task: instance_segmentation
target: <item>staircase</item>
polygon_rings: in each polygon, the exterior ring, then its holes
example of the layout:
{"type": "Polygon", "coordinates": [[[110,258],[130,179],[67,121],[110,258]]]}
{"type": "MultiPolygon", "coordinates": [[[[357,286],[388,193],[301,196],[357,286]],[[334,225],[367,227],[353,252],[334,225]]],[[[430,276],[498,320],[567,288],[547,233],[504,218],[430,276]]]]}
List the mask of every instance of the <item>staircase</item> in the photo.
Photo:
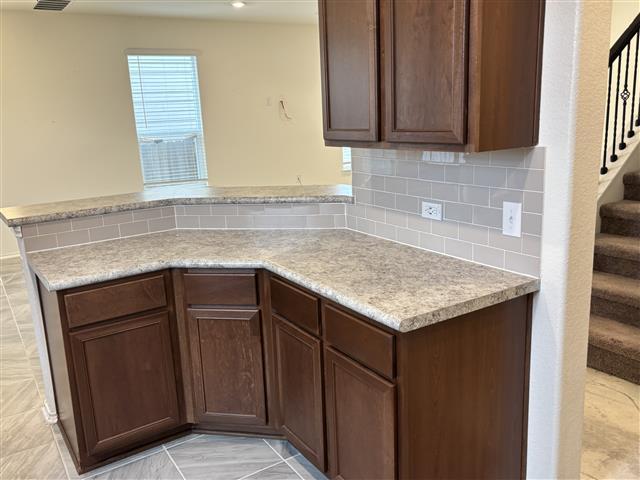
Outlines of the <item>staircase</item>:
{"type": "Polygon", "coordinates": [[[624,200],[602,205],[600,209],[601,225],[601,233],[597,235],[595,243],[588,356],[588,366],[640,385],[640,171],[624,174],[624,200]]]}

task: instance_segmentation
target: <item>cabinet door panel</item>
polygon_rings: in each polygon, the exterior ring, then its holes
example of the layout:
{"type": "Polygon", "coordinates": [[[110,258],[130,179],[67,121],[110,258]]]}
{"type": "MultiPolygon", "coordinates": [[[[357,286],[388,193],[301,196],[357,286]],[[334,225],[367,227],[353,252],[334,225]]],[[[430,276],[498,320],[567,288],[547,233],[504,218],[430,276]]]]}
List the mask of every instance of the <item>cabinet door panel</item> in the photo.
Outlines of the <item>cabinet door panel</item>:
{"type": "Polygon", "coordinates": [[[284,320],[274,316],[274,337],[282,428],[289,441],[322,471],[325,467],[321,358],[321,341],[284,320]]]}
{"type": "Polygon", "coordinates": [[[180,425],[181,419],[174,367],[172,340],[168,313],[164,312],[139,318],[131,319],[104,326],[82,330],[70,335],[83,428],[85,433],[88,455],[96,455],[125,448],[132,448],[136,444],[180,425]]]}
{"type": "Polygon", "coordinates": [[[325,348],[325,360],[327,435],[329,458],[329,471],[331,476],[347,480],[364,479],[396,479],[396,411],[395,386],[367,369],[330,348],[325,348]]]}
{"type": "Polygon", "coordinates": [[[188,311],[194,379],[195,413],[198,421],[228,425],[266,425],[265,379],[263,365],[263,351],[260,312],[256,310],[225,310],[189,309],[188,311]]]}
{"type": "Polygon", "coordinates": [[[323,97],[324,139],[331,140],[378,141],[378,91],[377,0],[319,0],[320,34],[323,97]]]}
{"type": "Polygon", "coordinates": [[[465,143],[466,105],[466,59],[467,5],[465,0],[381,0],[381,12],[384,80],[385,112],[384,141],[395,142],[461,144],[465,143]]]}

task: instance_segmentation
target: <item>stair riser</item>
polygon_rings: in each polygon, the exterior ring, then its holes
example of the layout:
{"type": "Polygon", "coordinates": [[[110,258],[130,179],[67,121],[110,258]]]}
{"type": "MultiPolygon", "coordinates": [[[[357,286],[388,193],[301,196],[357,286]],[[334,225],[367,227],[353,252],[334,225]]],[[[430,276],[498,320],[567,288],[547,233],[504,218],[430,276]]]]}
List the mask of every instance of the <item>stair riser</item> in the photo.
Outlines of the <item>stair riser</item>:
{"type": "Polygon", "coordinates": [[[640,328],[640,309],[628,305],[602,298],[591,295],[591,312],[592,314],[617,320],[624,323],[640,328]]]}
{"type": "Polygon", "coordinates": [[[589,345],[588,350],[588,360],[587,365],[590,367],[626,380],[636,384],[640,384],[640,362],[634,360],[604,349],[589,345]]]}
{"type": "Polygon", "coordinates": [[[620,275],[632,278],[640,279],[640,261],[635,261],[627,259],[598,254],[594,254],[594,270],[609,273],[620,275]]]}
{"type": "Polygon", "coordinates": [[[640,237],[640,221],[635,221],[611,217],[602,217],[601,229],[602,233],[606,233],[627,236],[640,237]]]}
{"type": "Polygon", "coordinates": [[[624,199],[629,200],[640,201],[640,184],[626,184],[624,187],[624,199]]]}

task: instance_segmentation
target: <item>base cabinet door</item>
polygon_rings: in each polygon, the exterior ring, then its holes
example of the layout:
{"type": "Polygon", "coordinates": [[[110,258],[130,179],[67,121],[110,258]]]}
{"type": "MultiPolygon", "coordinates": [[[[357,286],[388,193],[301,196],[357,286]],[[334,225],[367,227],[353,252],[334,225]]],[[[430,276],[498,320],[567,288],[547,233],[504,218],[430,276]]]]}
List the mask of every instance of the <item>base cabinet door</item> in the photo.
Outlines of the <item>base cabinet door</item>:
{"type": "Polygon", "coordinates": [[[381,479],[387,480],[396,478],[396,411],[395,386],[391,383],[328,346],[325,351],[326,406],[329,471],[331,478],[339,478],[347,480],[366,479],[381,479]]]}
{"type": "Polygon", "coordinates": [[[206,309],[188,309],[189,330],[194,384],[195,412],[197,422],[216,425],[223,429],[228,426],[241,425],[266,425],[265,376],[263,362],[263,350],[262,327],[260,313],[258,309],[236,310],[206,309]]]}
{"type": "Polygon", "coordinates": [[[276,373],[280,405],[281,427],[288,440],[322,471],[326,468],[322,383],[321,349],[321,341],[281,318],[274,315],[274,338],[276,361],[276,373]]]}
{"type": "Polygon", "coordinates": [[[169,313],[164,312],[120,321],[107,325],[85,329],[70,334],[70,339],[82,421],[86,442],[87,456],[98,456],[132,448],[180,426],[182,419],[174,366],[174,350],[171,333],[169,313]]]}

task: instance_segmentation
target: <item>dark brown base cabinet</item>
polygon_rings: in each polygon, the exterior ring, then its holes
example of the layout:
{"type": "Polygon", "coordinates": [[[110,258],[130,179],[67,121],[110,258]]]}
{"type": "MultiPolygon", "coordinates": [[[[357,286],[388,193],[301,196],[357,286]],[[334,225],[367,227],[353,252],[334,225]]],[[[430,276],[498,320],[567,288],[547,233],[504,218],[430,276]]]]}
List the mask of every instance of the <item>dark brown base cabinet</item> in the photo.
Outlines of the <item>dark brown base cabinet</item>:
{"type": "Polygon", "coordinates": [[[406,333],[396,332],[265,271],[226,269],[173,269],[57,292],[40,291],[61,430],[80,473],[188,431],[274,436],[288,439],[305,457],[332,478],[350,479],[525,478],[531,296],[521,297],[450,320],[406,333]]]}

